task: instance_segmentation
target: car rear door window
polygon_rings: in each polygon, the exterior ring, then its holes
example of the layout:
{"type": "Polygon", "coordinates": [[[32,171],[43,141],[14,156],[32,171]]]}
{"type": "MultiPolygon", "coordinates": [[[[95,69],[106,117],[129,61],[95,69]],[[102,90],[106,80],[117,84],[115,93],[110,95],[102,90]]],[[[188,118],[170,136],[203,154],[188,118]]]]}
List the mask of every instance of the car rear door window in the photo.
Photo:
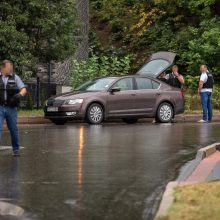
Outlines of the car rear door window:
{"type": "Polygon", "coordinates": [[[152,89],[153,88],[152,84],[152,80],[145,78],[136,78],[137,88],[139,90],[152,89]]]}
{"type": "Polygon", "coordinates": [[[152,83],[153,89],[158,89],[160,87],[160,83],[155,81],[156,80],[152,80],[152,83]]]}
{"type": "Polygon", "coordinates": [[[120,88],[121,91],[132,90],[133,90],[133,79],[131,78],[123,78],[125,79],[121,79],[115,83],[113,87],[116,88],[120,88]]]}

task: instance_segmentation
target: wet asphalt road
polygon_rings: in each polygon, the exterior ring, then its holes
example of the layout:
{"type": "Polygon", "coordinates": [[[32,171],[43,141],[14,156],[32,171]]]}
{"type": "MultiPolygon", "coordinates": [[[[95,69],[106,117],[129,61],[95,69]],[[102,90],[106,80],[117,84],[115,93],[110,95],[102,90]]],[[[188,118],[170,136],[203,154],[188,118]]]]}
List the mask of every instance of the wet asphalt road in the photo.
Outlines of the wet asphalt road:
{"type": "MultiPolygon", "coordinates": [[[[180,168],[185,162],[194,157],[197,149],[208,144],[219,141],[220,124],[186,124],[158,125],[149,123],[132,125],[118,124],[108,124],[97,126],[89,126],[85,124],[71,124],[64,126],[47,125],[43,126],[21,126],[21,142],[24,147],[21,159],[12,158],[10,150],[0,151],[0,199],[19,205],[25,210],[25,216],[18,218],[0,216],[0,220],[110,220],[152,220],[164,187],[168,181],[173,180],[177,177],[180,168]]],[[[1,145],[10,145],[9,133],[5,130],[1,145]]]]}

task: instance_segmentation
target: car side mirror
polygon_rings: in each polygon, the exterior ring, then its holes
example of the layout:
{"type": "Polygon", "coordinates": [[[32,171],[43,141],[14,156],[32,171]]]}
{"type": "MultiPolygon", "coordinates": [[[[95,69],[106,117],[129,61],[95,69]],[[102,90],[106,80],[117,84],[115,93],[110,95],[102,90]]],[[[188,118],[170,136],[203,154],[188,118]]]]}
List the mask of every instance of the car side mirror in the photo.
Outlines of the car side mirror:
{"type": "Polygon", "coordinates": [[[108,91],[111,93],[120,92],[122,90],[118,87],[113,87],[115,88],[112,88],[108,91]]]}

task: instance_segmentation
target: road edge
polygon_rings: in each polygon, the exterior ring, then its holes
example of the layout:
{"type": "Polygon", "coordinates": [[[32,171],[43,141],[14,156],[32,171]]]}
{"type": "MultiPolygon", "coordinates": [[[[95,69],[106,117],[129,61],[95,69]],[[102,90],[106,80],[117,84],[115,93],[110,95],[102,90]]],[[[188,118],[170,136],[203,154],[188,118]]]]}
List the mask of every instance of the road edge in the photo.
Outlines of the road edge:
{"type": "Polygon", "coordinates": [[[159,218],[159,217],[163,217],[166,216],[170,208],[174,201],[174,189],[178,186],[178,182],[176,181],[171,181],[173,182],[169,182],[166,187],[165,191],[162,197],[161,204],[160,202],[159,208],[156,214],[155,219],[155,220],[159,218]]]}
{"type": "MultiPolygon", "coordinates": [[[[46,119],[42,116],[19,116],[18,119],[18,124],[47,124],[52,122],[48,119],[46,119]]],[[[175,117],[175,121],[181,123],[185,123],[196,122],[201,119],[201,115],[199,114],[181,114],[183,115],[178,115],[175,117]]],[[[213,119],[213,122],[220,122],[220,114],[216,114],[213,119]]],[[[141,119],[140,121],[144,123],[147,122],[152,122],[153,118],[149,118],[147,119],[141,119]]],[[[113,122],[115,121],[114,119],[113,122]]],[[[116,121],[118,121],[117,119],[116,121]]]]}

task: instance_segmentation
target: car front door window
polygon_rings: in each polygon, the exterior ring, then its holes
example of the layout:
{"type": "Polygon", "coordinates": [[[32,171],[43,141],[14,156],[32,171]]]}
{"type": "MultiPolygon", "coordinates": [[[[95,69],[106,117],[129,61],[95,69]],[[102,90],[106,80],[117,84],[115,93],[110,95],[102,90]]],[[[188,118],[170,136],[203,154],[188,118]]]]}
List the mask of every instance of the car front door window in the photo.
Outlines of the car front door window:
{"type": "Polygon", "coordinates": [[[113,87],[116,88],[120,88],[121,91],[124,91],[133,90],[133,82],[132,78],[124,78],[126,79],[122,79],[116,82],[113,87]]]}

